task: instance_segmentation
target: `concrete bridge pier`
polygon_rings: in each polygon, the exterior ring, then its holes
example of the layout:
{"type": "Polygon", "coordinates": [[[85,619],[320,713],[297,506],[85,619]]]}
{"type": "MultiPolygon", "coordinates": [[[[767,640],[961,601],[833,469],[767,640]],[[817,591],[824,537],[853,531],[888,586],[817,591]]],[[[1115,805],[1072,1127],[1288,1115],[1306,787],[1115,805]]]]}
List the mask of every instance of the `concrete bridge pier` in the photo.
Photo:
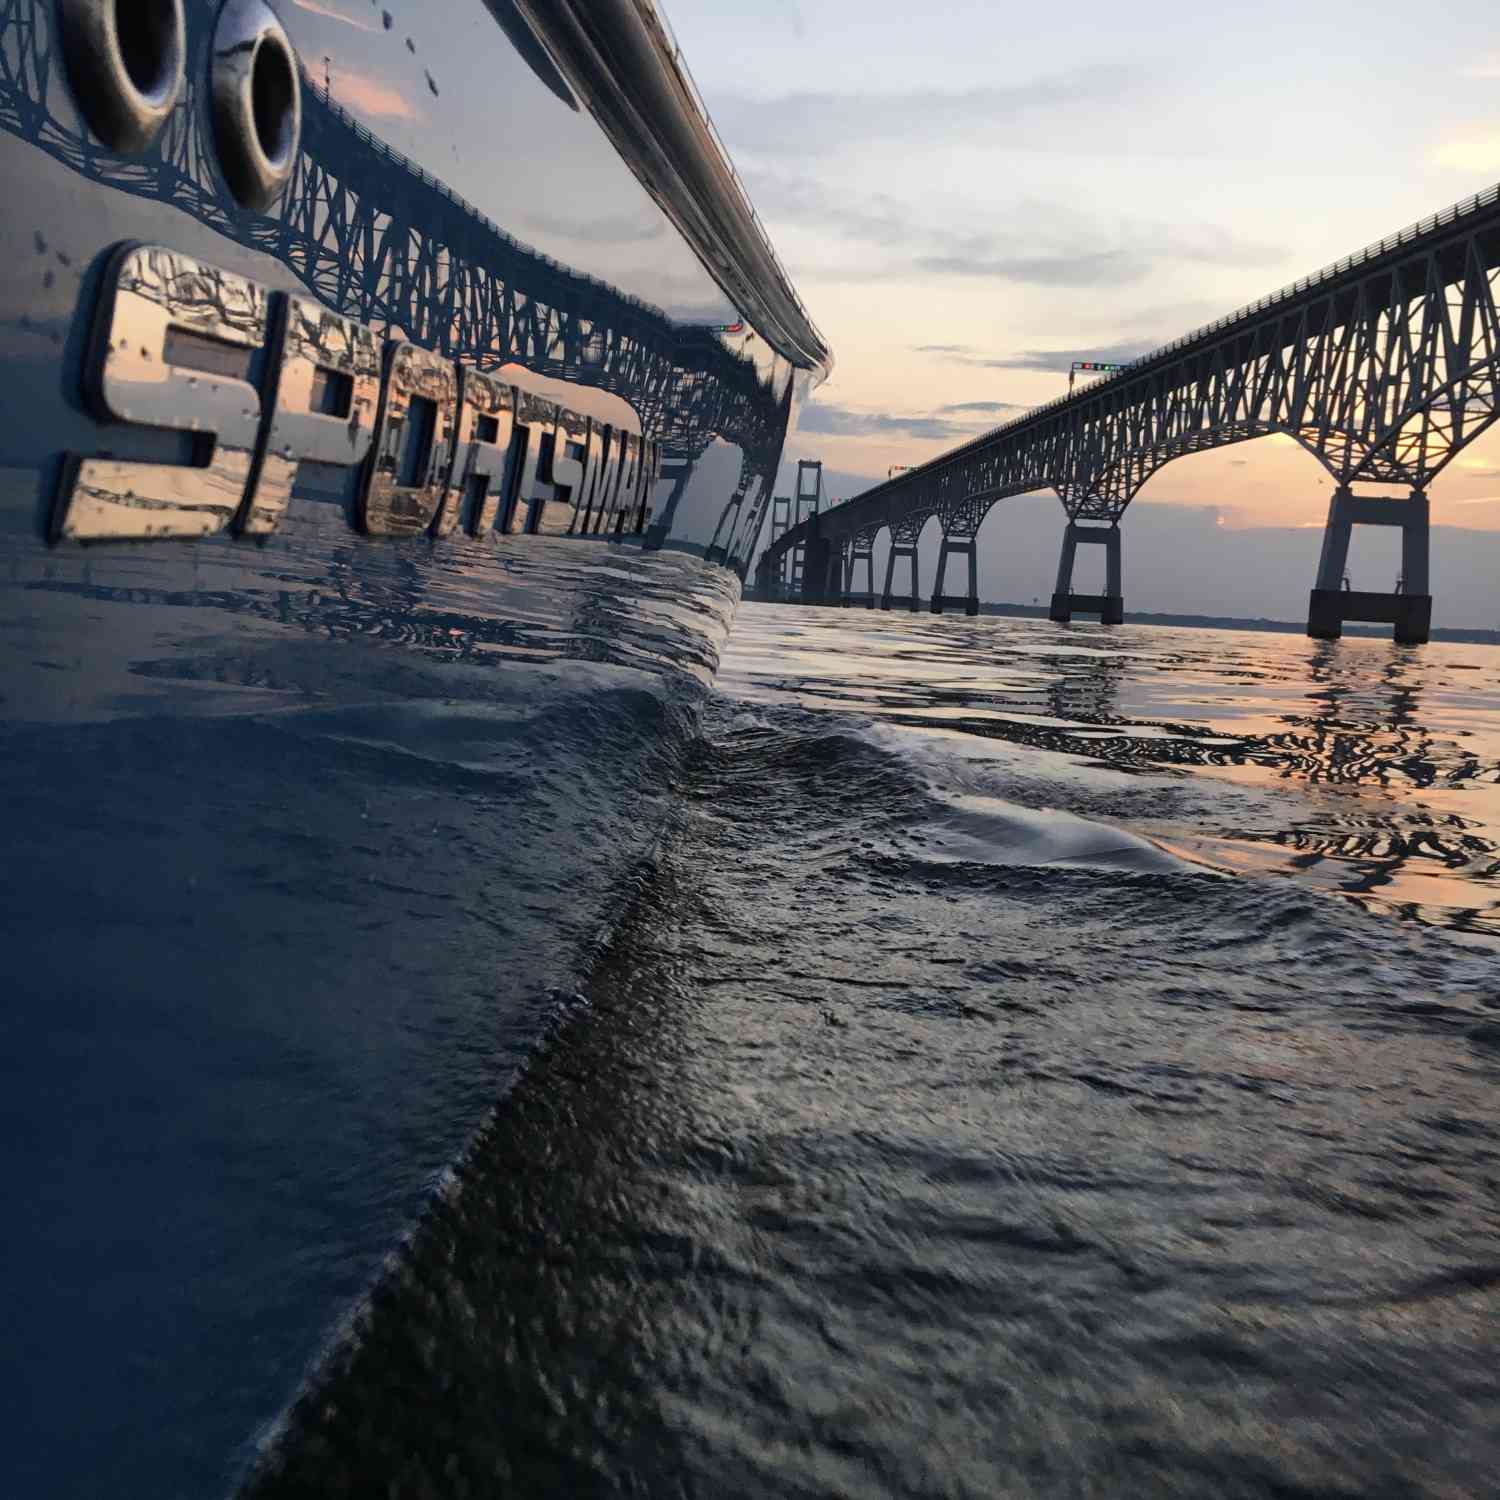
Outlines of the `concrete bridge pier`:
{"type": "Polygon", "coordinates": [[[906,558],[910,564],[910,585],[909,610],[914,613],[919,611],[918,576],[918,549],[916,544],[906,545],[893,541],[889,555],[880,606],[884,610],[891,609],[894,572],[898,558],[906,558]]]}
{"type": "Polygon", "coordinates": [[[1049,619],[1062,623],[1070,621],[1074,612],[1098,613],[1102,624],[1123,624],[1122,565],[1121,540],[1119,526],[1082,526],[1070,521],[1065,530],[1055,590],[1050,604],[1049,619]],[[1106,548],[1106,587],[1103,595],[1082,595],[1071,591],[1077,546],[1081,544],[1100,544],[1106,548]]]}
{"type": "Polygon", "coordinates": [[[843,548],[832,542],[827,542],[827,569],[823,576],[823,591],[821,603],[831,606],[843,606],[844,565],[843,548]]]}
{"type": "Polygon", "coordinates": [[[942,539],[930,608],[932,613],[942,613],[946,604],[963,604],[966,616],[977,616],[979,612],[977,585],[977,535],[953,537],[945,533],[942,539]],[[950,555],[966,557],[968,565],[968,592],[966,596],[951,595],[946,597],[943,591],[947,564],[950,555]]]}
{"type": "Polygon", "coordinates": [[[919,611],[919,549],[920,537],[927,519],[925,515],[902,517],[891,526],[891,543],[881,600],[881,609],[890,610],[894,576],[898,560],[903,559],[909,561],[910,571],[909,610],[914,613],[919,611]]]}
{"type": "Polygon", "coordinates": [[[1331,499],[1316,582],[1310,596],[1307,635],[1319,639],[1339,639],[1344,622],[1392,623],[1396,643],[1423,644],[1430,639],[1431,600],[1429,576],[1429,501],[1424,491],[1414,489],[1406,499],[1383,496],[1355,495],[1348,485],[1339,485],[1331,499]],[[1397,590],[1390,593],[1351,590],[1344,587],[1352,529],[1355,524],[1394,525],[1402,528],[1402,576],[1397,590]]]}
{"type": "Polygon", "coordinates": [[[807,539],[804,546],[799,602],[805,605],[820,605],[838,601],[842,559],[828,538],[814,534],[807,539]]]}
{"type": "Polygon", "coordinates": [[[873,556],[873,538],[861,533],[853,538],[844,557],[844,572],[841,605],[863,604],[868,608],[874,609],[876,597],[874,585],[873,556]],[[856,594],[854,587],[856,570],[862,562],[865,567],[866,588],[856,594]]]}

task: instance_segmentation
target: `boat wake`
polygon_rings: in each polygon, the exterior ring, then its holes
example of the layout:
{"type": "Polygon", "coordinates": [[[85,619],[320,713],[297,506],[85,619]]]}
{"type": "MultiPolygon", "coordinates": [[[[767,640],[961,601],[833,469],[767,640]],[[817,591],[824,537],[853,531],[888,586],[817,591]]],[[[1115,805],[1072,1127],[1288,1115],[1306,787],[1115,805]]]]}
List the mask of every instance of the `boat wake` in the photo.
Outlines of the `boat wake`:
{"type": "Polygon", "coordinates": [[[1279,878],[1210,874],[1097,815],[1111,789],[1091,767],[1056,778],[1042,807],[1039,765],[871,726],[867,717],[724,695],[710,701],[663,844],[637,868],[633,898],[572,1013],[507,1096],[320,1387],[299,1405],[249,1494],[358,1494],[396,1474],[415,1492],[511,1487],[519,1493],[930,1496],[1211,1493],[1241,1497],[1377,1493],[1479,1496],[1494,1465],[1500,1234],[1491,1185],[1500,1132],[1495,1096],[1499,1010],[1489,956],[1279,878]]]}

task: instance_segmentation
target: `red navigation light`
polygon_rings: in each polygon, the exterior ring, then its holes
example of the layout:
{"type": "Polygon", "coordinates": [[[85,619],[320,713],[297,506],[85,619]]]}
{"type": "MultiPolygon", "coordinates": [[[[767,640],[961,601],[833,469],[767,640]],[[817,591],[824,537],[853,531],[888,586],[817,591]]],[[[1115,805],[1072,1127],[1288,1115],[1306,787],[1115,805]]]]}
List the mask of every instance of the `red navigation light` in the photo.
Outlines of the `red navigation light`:
{"type": "Polygon", "coordinates": [[[1088,360],[1075,360],[1070,363],[1069,374],[1069,393],[1073,393],[1077,374],[1081,372],[1090,373],[1119,372],[1129,368],[1125,364],[1088,360]]]}

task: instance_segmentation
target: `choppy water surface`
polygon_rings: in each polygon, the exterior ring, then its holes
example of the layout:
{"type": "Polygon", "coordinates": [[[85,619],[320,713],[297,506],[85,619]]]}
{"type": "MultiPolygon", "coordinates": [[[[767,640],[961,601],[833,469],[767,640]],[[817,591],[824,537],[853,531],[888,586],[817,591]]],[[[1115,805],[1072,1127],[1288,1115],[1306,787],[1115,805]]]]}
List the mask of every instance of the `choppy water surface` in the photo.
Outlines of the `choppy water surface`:
{"type": "Polygon", "coordinates": [[[760,1496],[1489,1496],[1500,1468],[1500,974],[1497,970],[1500,698],[1496,654],[1467,646],[1398,651],[1386,643],[786,611],[744,606],[664,839],[637,870],[631,904],[576,1007],[505,1100],[324,1385],[302,1404],[256,1493],[760,1496]]]}
{"type": "Polygon", "coordinates": [[[880,725],[942,733],[947,745],[885,741],[943,766],[936,791],[952,794],[994,786],[1004,795],[1125,823],[1216,867],[1285,874],[1453,931],[1500,939],[1500,653],[1489,647],[1436,644],[1415,650],[1364,637],[1326,644],[1291,635],[1140,627],[1054,626],[1039,621],[804,613],[746,605],[720,686],[745,701],[847,711],[880,725]],[[1054,752],[1044,756],[1006,756],[1007,744],[1054,752]]]}

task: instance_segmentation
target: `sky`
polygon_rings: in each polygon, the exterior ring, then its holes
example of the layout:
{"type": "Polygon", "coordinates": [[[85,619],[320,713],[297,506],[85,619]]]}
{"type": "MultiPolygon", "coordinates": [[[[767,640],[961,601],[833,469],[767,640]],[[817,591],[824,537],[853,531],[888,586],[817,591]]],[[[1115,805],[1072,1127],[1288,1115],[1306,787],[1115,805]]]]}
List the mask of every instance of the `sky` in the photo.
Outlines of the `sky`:
{"type": "MultiPolygon", "coordinates": [[[[1128,358],[1159,346],[1500,179],[1500,37],[1491,0],[1439,0],[1418,11],[1381,0],[1283,0],[1226,9],[1170,0],[1013,7],[976,0],[822,0],[664,0],[666,11],[718,128],[799,291],[836,353],[835,373],[806,409],[788,457],[821,457],[849,493],[898,464],[913,464],[1066,390],[1071,358],[1128,358]]],[[[1147,482],[1140,500],[1212,509],[1216,525],[1234,528],[1321,526],[1331,486],[1324,470],[1288,438],[1268,438],[1174,461],[1147,482]]],[[[1430,491],[1436,524],[1500,531],[1500,428],[1466,449],[1430,491]]]]}

